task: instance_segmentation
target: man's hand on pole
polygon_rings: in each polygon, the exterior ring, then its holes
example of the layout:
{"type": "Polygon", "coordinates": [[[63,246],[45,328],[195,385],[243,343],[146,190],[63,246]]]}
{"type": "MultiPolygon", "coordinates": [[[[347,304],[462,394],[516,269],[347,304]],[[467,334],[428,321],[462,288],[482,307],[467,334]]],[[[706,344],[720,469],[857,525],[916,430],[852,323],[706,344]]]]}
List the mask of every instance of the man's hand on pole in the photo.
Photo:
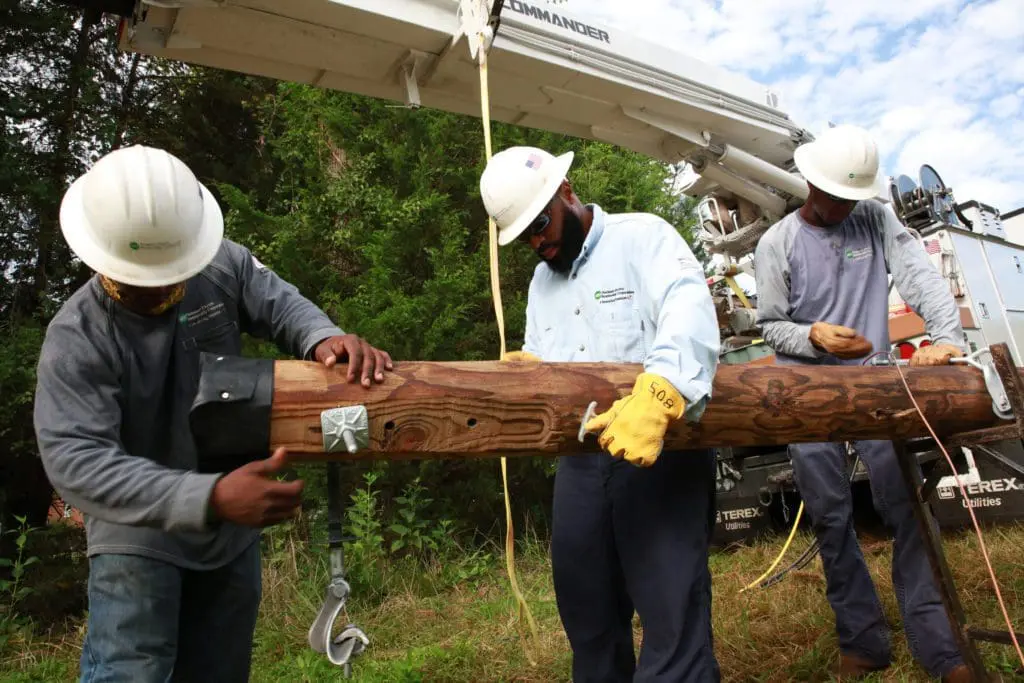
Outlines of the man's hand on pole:
{"type": "Polygon", "coordinates": [[[850,359],[861,358],[872,352],[873,348],[872,343],[851,328],[824,322],[815,322],[811,327],[809,337],[812,344],[819,349],[842,359],[850,359]]]}
{"type": "Polygon", "coordinates": [[[287,465],[286,449],[278,448],[270,458],[251,462],[222,476],[214,486],[208,504],[213,518],[245,526],[260,528],[274,525],[292,518],[300,507],[304,483],[300,480],[289,482],[281,482],[274,479],[273,475],[280,473],[287,465]]]}
{"type": "Polygon", "coordinates": [[[909,362],[909,366],[935,366],[948,364],[952,358],[962,357],[964,354],[960,348],[954,345],[945,343],[937,344],[920,347],[913,354],[909,362]]]}
{"type": "Polygon", "coordinates": [[[662,451],[664,435],[670,423],[683,415],[686,406],[685,401],[672,384],[662,377],[652,373],[643,373],[638,376],[631,394],[615,402],[609,410],[592,418],[583,428],[588,432],[601,431],[598,444],[615,458],[623,458],[636,465],[644,467],[652,466],[662,451]]]}
{"type": "Polygon", "coordinates": [[[348,382],[354,381],[357,376],[361,374],[361,384],[368,389],[371,385],[371,375],[377,383],[384,382],[383,370],[393,370],[392,359],[388,353],[372,346],[365,340],[354,334],[347,335],[330,337],[321,342],[314,351],[314,358],[328,367],[333,367],[337,361],[348,361],[348,382]]]}

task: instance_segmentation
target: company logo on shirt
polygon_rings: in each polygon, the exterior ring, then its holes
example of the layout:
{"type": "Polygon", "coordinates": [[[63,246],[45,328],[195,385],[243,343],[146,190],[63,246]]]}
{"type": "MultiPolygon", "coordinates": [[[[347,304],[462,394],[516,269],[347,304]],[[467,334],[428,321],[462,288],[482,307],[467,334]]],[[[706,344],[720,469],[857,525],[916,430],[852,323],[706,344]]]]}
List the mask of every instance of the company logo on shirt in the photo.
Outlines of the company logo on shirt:
{"type": "Polygon", "coordinates": [[[871,247],[863,247],[865,248],[857,249],[847,248],[845,252],[845,256],[847,260],[856,261],[867,258],[871,255],[872,251],[871,247]]]}
{"type": "Polygon", "coordinates": [[[615,303],[615,302],[632,300],[635,291],[620,287],[620,288],[601,290],[596,290],[594,294],[594,299],[602,304],[615,303]]]}
{"type": "Polygon", "coordinates": [[[211,302],[203,305],[193,311],[180,314],[178,318],[180,324],[193,327],[207,321],[220,315],[225,311],[225,304],[221,302],[211,302]]]}

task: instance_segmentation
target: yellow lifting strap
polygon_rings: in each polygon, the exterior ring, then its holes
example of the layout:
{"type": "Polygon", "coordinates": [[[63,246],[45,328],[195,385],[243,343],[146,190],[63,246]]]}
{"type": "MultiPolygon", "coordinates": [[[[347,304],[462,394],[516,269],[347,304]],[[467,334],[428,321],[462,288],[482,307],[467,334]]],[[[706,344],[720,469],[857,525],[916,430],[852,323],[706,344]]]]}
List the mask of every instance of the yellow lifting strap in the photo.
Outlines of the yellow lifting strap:
{"type": "MultiPolygon", "coordinates": [[[[505,543],[506,557],[506,565],[512,589],[519,607],[519,617],[526,616],[535,648],[539,646],[537,626],[529,607],[519,587],[515,571],[514,546],[514,532],[511,512],[507,470],[507,460],[504,456],[500,458],[507,527],[505,543]]],[[[499,358],[503,357],[506,351],[503,311],[500,288],[497,235],[496,225],[492,217],[488,217],[489,237],[490,277],[492,297],[499,330],[500,345],[499,358]]],[[[487,66],[487,51],[482,44],[478,52],[482,116],[484,132],[486,159],[490,160],[492,155],[487,66]]],[[[529,648],[525,648],[526,655],[532,666],[536,666],[537,662],[529,648]]]]}
{"type": "Polygon", "coordinates": [[[742,289],[738,284],[733,276],[727,274],[725,277],[726,282],[739,299],[745,308],[752,308],[742,289]]]}

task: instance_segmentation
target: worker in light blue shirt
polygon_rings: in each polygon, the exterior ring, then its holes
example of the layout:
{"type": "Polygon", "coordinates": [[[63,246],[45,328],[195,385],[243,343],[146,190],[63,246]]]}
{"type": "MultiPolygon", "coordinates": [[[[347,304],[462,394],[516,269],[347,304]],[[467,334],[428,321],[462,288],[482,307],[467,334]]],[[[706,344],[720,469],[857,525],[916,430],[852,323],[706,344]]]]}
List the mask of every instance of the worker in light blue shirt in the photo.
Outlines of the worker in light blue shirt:
{"type": "Polygon", "coordinates": [[[708,567],[709,540],[715,513],[715,458],[712,450],[661,454],[664,432],[675,419],[699,420],[710,397],[720,345],[717,320],[703,270],[684,240],[669,223],[651,214],[606,214],[598,205],[581,203],[567,177],[573,153],[556,157],[535,147],[512,147],[494,156],[481,177],[482,201],[498,227],[501,246],[517,241],[533,250],[540,260],[529,288],[524,348],[505,355],[511,361],[642,363],[632,391],[584,425],[587,431],[597,433],[600,452],[559,457],[554,489],[552,559],[557,606],[573,652],[573,681],[649,681],[700,682],[720,680],[711,635],[711,579],[708,567]],[[632,619],[635,610],[645,627],[638,659],[633,648],[632,619]]]}

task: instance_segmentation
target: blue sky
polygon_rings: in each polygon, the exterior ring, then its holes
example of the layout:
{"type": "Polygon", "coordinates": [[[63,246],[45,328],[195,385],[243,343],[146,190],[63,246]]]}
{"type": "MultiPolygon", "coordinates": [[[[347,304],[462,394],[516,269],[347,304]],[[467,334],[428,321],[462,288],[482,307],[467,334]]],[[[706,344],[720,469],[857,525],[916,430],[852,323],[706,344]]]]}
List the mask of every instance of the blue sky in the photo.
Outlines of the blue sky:
{"type": "Polygon", "coordinates": [[[569,0],[567,6],[574,14],[591,16],[607,25],[682,50],[702,60],[740,72],[780,93],[780,105],[797,123],[818,134],[830,122],[860,125],[874,132],[883,153],[883,171],[888,175],[907,174],[916,180],[921,163],[933,165],[961,202],[976,199],[1005,212],[1024,206],[1024,0],[631,0],[569,0]]]}

